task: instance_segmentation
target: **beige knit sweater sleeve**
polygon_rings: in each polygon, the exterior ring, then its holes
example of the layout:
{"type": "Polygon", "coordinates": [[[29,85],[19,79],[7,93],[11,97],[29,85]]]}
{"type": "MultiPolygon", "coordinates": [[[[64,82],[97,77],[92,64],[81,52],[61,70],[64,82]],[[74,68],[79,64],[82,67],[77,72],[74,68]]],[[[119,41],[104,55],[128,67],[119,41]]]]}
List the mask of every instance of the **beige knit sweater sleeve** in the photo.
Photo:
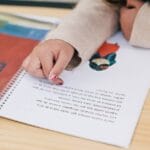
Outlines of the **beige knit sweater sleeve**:
{"type": "Polygon", "coordinates": [[[60,39],[65,41],[72,45],[78,52],[79,56],[84,61],[90,58],[92,55],[102,43],[116,31],[118,24],[118,16],[116,10],[111,6],[107,5],[104,1],[105,0],[81,0],[74,10],[67,16],[64,18],[63,22],[59,25],[57,29],[51,32],[47,35],[46,39],[60,39]]]}
{"type": "Polygon", "coordinates": [[[140,47],[149,48],[150,50],[150,4],[146,3],[140,8],[140,9],[135,19],[133,27],[132,32],[130,39],[130,41],[129,41],[131,45],[140,47]]]}

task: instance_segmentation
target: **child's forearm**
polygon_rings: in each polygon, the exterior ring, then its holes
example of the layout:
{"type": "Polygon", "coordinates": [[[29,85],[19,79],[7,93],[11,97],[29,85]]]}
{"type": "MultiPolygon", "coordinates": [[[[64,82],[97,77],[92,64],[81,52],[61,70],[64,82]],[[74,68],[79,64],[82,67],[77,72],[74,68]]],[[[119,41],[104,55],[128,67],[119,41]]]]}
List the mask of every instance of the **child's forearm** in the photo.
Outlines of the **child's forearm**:
{"type": "Polygon", "coordinates": [[[111,6],[111,7],[104,2],[104,0],[81,0],[81,1],[75,9],[63,20],[62,24],[60,24],[58,28],[47,36],[48,39],[60,39],[65,41],[71,44],[78,52],[82,60],[86,60],[90,58],[91,56],[103,42],[115,32],[118,26],[118,15],[115,9],[111,6]]]}

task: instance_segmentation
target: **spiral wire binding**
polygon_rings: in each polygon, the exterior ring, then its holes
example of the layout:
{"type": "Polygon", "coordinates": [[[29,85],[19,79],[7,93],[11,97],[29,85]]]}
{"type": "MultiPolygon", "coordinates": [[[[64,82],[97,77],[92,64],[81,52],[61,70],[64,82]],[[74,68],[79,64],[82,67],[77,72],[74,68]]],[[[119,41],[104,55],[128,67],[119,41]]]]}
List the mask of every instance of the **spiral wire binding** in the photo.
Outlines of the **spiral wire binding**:
{"type": "Polygon", "coordinates": [[[23,70],[21,67],[13,76],[11,80],[10,80],[6,86],[2,91],[1,93],[0,91],[0,110],[1,110],[8,100],[9,98],[17,87],[24,76],[25,75],[25,71],[22,75],[20,74],[24,71],[23,70]],[[5,98],[3,97],[6,96],[5,98]]]}

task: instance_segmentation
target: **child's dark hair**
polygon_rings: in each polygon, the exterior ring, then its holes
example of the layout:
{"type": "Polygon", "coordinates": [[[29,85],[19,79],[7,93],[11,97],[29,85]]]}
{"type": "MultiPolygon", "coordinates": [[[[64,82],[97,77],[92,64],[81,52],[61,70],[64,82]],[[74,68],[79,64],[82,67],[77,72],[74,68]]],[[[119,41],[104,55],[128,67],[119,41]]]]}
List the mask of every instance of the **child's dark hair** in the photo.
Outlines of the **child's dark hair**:
{"type": "MultiPolygon", "coordinates": [[[[122,5],[120,6],[126,5],[126,1],[128,0],[105,0],[108,2],[112,4],[113,4],[122,5]]],[[[150,0],[138,0],[141,1],[150,3],[150,0]]]]}
{"type": "MultiPolygon", "coordinates": [[[[126,0],[118,0],[120,1],[120,5],[126,5],[126,0]]],[[[150,0],[137,0],[140,1],[145,2],[149,2],[150,4],[150,0]]],[[[110,1],[111,1],[112,0],[110,0],[110,1]]]]}
{"type": "Polygon", "coordinates": [[[150,4],[150,0],[141,0],[144,2],[149,2],[150,4]]]}

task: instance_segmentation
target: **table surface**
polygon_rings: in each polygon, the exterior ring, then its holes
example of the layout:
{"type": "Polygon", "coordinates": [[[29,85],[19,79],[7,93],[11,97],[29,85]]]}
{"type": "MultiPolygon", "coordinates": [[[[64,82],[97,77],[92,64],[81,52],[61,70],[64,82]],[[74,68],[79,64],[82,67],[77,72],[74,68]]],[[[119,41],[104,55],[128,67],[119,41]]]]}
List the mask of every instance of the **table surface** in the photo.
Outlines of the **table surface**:
{"type": "MultiPolygon", "coordinates": [[[[9,120],[2,118],[0,118],[0,150],[122,150],[123,148],[113,146],[101,143],[92,141],[63,134],[56,132],[43,129],[31,126],[17,122],[9,120]]],[[[128,149],[131,150],[149,150],[150,148],[150,94],[149,94],[146,99],[144,107],[140,118],[136,129],[131,143],[128,149]]],[[[0,12],[12,12],[37,15],[52,16],[60,18],[69,13],[70,11],[69,9],[43,8],[37,7],[7,6],[1,5],[0,8],[0,12]]]]}

